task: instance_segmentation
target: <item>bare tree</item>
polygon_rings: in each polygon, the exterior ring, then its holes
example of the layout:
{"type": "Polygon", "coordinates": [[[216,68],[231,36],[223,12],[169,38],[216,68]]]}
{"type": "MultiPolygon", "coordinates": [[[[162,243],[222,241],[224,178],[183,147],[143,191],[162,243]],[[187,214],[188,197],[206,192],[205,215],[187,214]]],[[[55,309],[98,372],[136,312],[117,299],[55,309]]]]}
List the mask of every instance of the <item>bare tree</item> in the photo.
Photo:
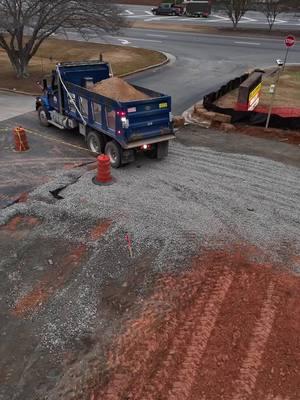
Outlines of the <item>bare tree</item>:
{"type": "Polygon", "coordinates": [[[253,2],[253,0],[217,0],[217,6],[218,4],[224,8],[227,15],[230,19],[232,21],[234,29],[236,29],[238,24],[240,20],[248,10],[250,6],[253,2]]]}
{"type": "Polygon", "coordinates": [[[4,49],[8,56],[12,65],[16,72],[17,77],[28,77],[28,66],[29,62],[44,41],[54,33],[62,29],[68,30],[70,29],[78,31],[83,35],[89,30],[100,32],[107,31],[113,32],[118,30],[120,26],[124,25],[124,20],[120,14],[120,10],[111,0],[0,0],[0,48],[4,49]]]}
{"type": "Polygon", "coordinates": [[[266,17],[269,26],[269,30],[271,31],[274,24],[278,15],[279,14],[284,11],[284,9],[286,6],[286,0],[264,0],[264,1],[261,5],[261,10],[266,17]]]}

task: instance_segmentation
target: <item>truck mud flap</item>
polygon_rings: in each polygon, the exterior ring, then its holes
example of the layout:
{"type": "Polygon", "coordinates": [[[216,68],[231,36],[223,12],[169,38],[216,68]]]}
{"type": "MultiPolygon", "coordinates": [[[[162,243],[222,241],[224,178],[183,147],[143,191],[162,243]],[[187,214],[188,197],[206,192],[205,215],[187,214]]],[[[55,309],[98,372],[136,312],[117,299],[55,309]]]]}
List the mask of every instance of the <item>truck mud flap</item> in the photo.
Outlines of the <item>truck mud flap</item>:
{"type": "Polygon", "coordinates": [[[135,161],[135,155],[134,150],[133,150],[126,149],[122,151],[122,155],[121,158],[122,164],[127,164],[135,161]]]}
{"type": "Polygon", "coordinates": [[[157,144],[157,159],[162,159],[168,156],[169,141],[165,141],[157,144]]]}

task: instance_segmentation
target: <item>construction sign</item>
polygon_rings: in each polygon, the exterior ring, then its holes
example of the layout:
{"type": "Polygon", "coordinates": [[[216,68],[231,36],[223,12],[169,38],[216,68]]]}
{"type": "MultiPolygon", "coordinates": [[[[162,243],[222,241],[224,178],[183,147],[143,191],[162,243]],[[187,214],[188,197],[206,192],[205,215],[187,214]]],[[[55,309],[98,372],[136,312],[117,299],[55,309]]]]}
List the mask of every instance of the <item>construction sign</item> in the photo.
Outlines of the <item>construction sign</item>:
{"type": "Polygon", "coordinates": [[[257,105],[258,105],[260,97],[260,93],[262,85],[261,81],[254,89],[250,92],[248,102],[248,111],[250,111],[254,110],[257,105]]]}
{"type": "Polygon", "coordinates": [[[240,86],[239,88],[238,101],[236,106],[236,110],[241,111],[253,111],[259,103],[260,98],[260,94],[262,86],[262,72],[253,72],[240,86]]]}

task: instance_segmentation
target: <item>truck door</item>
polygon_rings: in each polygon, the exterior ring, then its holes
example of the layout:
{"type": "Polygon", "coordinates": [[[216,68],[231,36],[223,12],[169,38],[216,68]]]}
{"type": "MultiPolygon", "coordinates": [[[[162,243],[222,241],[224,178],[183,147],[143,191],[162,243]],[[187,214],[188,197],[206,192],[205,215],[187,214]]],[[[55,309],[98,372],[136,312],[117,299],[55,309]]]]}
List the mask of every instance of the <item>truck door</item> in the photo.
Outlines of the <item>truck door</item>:
{"type": "Polygon", "coordinates": [[[51,88],[48,94],[49,102],[50,106],[56,110],[57,111],[61,113],[63,112],[63,97],[61,93],[61,83],[60,85],[59,79],[56,73],[53,73],[52,75],[51,88]]]}

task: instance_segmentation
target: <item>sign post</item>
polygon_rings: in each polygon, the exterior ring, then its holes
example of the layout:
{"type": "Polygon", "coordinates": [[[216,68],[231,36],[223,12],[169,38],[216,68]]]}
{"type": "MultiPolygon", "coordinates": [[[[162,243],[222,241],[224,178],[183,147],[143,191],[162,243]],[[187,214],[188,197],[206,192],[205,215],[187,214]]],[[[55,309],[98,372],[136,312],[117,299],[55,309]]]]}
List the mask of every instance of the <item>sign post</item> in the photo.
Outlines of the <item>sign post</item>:
{"type": "Polygon", "coordinates": [[[269,109],[265,128],[268,128],[272,111],[273,103],[274,103],[277,86],[279,81],[281,72],[284,71],[287,60],[289,49],[295,45],[296,40],[294,36],[292,35],[288,35],[285,39],[284,41],[286,48],[285,58],[282,66],[283,67],[279,66],[276,81],[274,85],[274,89],[272,93],[272,96],[269,109]]]}
{"type": "Polygon", "coordinates": [[[290,35],[288,35],[285,39],[286,52],[284,61],[283,66],[283,70],[285,69],[285,65],[287,60],[289,49],[295,45],[295,41],[296,41],[294,36],[290,35]]]}

